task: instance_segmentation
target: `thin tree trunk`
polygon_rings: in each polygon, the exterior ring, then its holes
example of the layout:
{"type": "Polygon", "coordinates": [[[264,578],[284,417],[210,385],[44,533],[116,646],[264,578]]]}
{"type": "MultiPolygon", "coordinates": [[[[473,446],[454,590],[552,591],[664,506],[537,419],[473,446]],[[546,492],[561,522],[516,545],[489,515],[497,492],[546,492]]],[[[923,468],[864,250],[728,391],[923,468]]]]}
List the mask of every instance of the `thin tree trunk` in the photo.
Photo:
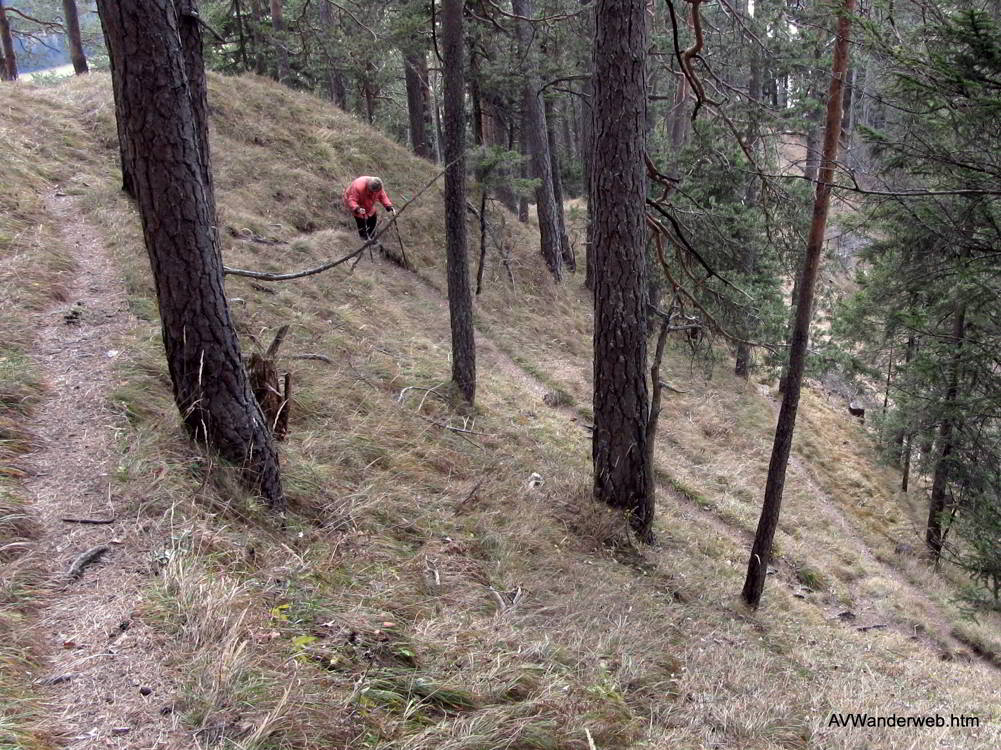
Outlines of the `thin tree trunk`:
{"type": "Polygon", "coordinates": [[[445,134],[445,198],[447,254],[447,279],[452,340],[452,383],[464,401],[471,406],[474,402],[476,382],[474,334],[467,254],[465,147],[465,103],[463,13],[464,0],[444,0],[442,7],[444,76],[445,134]]]}
{"type": "Polygon", "coordinates": [[[910,433],[905,436],[905,441],[903,446],[901,490],[905,493],[908,491],[910,470],[911,466],[912,446],[913,433],[910,433]]]}
{"type": "Polygon", "coordinates": [[[235,17],[237,25],[239,52],[243,70],[248,72],[250,69],[249,60],[247,50],[247,37],[245,29],[242,7],[240,0],[234,0],[233,7],[235,17]]]}
{"type": "MultiPolygon", "coordinates": [[[[521,168],[521,178],[530,180],[531,174],[530,161],[529,157],[530,147],[528,141],[528,132],[527,113],[523,106],[518,131],[518,136],[519,150],[523,157],[521,168]]],[[[518,218],[521,223],[528,223],[529,219],[529,201],[527,195],[521,194],[518,201],[518,218]]]]}
{"type": "MultiPolygon", "coordinates": [[[[540,235],[541,252],[552,276],[558,282],[562,280],[563,252],[556,203],[553,190],[553,182],[544,109],[539,92],[540,86],[536,66],[531,55],[532,29],[528,21],[515,21],[521,55],[527,59],[528,75],[523,91],[523,104],[525,115],[523,120],[532,169],[532,176],[540,181],[535,193],[540,235]]],[[[535,14],[533,0],[512,0],[512,9],[517,16],[531,17],[535,14]]]]}
{"type": "Polygon", "coordinates": [[[850,30],[856,0],[845,0],[838,21],[831,81],[828,96],[821,179],[817,186],[813,215],[804,262],[797,313],[791,339],[787,382],[780,410],[766,484],[763,505],[749,561],[742,597],[746,603],[755,608],[759,605],[771,556],[773,540],[778,521],[799,401],[807,349],[814,291],[823,245],[830,202],[830,190],[840,133],[844,76],[848,63],[850,30]]]}
{"type": "Polygon", "coordinates": [[[276,450],[269,427],[252,392],[224,292],[222,264],[214,224],[214,202],[205,123],[200,121],[207,113],[199,27],[192,0],[149,0],[139,3],[99,0],[98,5],[113,64],[112,75],[120,80],[116,116],[127,123],[120,129],[132,143],[127,151],[134,155],[136,196],[158,298],[164,344],[176,403],[190,437],[206,444],[231,463],[241,467],[247,483],[260,492],[273,509],[285,508],[276,450]]]}
{"type": "Polygon", "coordinates": [[[433,151],[428,142],[428,69],[426,55],[423,50],[408,50],[404,57],[404,65],[411,143],[414,153],[424,158],[433,159],[433,151]]]}
{"type": "Polygon", "coordinates": [[[558,145],[556,137],[554,108],[552,102],[546,102],[544,111],[546,120],[547,134],[547,143],[550,159],[554,201],[558,226],[562,259],[567,268],[572,272],[576,270],[576,262],[570,244],[565,219],[563,189],[558,156],[558,145]]]}
{"type": "Polygon", "coordinates": [[[64,27],[69,43],[72,63],[76,75],[86,74],[89,70],[83,47],[76,0],[63,0],[64,22],[64,27]]]}
{"type": "MultiPolygon", "coordinates": [[[[584,193],[587,203],[587,211],[585,237],[585,288],[594,292],[596,272],[593,248],[594,223],[593,218],[593,196],[592,192],[594,155],[593,150],[594,141],[593,130],[594,126],[593,97],[594,88],[593,81],[593,59],[582,87],[582,103],[581,132],[584,185],[584,193]]],[[[585,15],[587,25],[593,36],[594,9],[591,0],[580,0],[580,4],[591,6],[585,15]]]]}
{"type": "Polygon", "coordinates": [[[645,169],[647,20],[646,3],[635,0],[597,0],[594,45],[594,148],[593,189],[595,224],[595,261],[601,272],[596,276],[594,338],[594,431],[593,435],[594,499],[626,511],[639,539],[651,542],[655,495],[648,463],[649,394],[647,380],[647,267],[645,255],[645,219],[646,173],[645,169]]]}
{"type": "MultiPolygon", "coordinates": [[[[745,138],[749,150],[754,153],[758,144],[759,136],[759,120],[756,106],[760,96],[761,82],[761,56],[755,45],[752,49],[748,86],[749,109],[747,130],[745,138]]],[[[753,237],[743,235],[740,254],[741,270],[750,280],[757,272],[757,246],[753,237]]],[[[742,341],[737,344],[735,363],[735,375],[748,381],[753,363],[753,353],[750,344],[742,341]]],[[[748,209],[756,203],[759,183],[757,175],[752,175],[745,190],[744,205],[748,209]]],[[[753,338],[754,318],[752,313],[748,313],[743,322],[742,337],[745,341],[753,338]]],[[[751,10],[749,0],[744,9],[745,21],[751,24],[751,10]]]]}
{"type": "Polygon", "coordinates": [[[267,46],[264,31],[264,11],[263,0],[250,0],[252,17],[254,23],[251,35],[252,42],[254,50],[254,70],[259,75],[266,75],[268,68],[266,50],[267,46]]]}
{"type": "Polygon", "coordinates": [[[14,52],[13,41],[11,30],[4,6],[3,0],[0,0],[0,47],[2,47],[2,56],[4,65],[0,71],[3,80],[12,81],[18,79],[18,73],[16,57],[14,52]]]}
{"type": "Polygon", "coordinates": [[[952,336],[955,347],[949,373],[949,380],[944,405],[944,416],[940,425],[938,437],[939,453],[935,466],[931,491],[926,536],[926,542],[936,559],[940,556],[944,541],[943,524],[943,516],[946,504],[946,496],[951,467],[951,456],[953,449],[953,441],[952,437],[957,419],[954,412],[957,399],[965,330],[966,302],[957,303],[952,336]]]}
{"type": "Polygon", "coordinates": [[[290,74],[288,51],[286,46],[285,27],[281,0],[270,0],[273,39],[276,55],[276,80],[281,83],[287,83],[290,74]]]}
{"type": "Polygon", "coordinates": [[[330,3],[322,2],[319,6],[321,23],[323,31],[322,47],[327,76],[327,85],[329,98],[340,109],[347,111],[347,94],[342,74],[338,67],[333,53],[334,35],[337,26],[330,3]]]}

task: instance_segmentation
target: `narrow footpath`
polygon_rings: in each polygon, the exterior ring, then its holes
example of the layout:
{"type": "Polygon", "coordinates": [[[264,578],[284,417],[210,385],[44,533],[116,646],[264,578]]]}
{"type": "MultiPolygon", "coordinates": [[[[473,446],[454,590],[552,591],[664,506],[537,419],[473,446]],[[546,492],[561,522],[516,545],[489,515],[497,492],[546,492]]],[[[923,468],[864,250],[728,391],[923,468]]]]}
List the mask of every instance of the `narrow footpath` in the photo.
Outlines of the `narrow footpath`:
{"type": "Polygon", "coordinates": [[[38,551],[48,570],[49,588],[36,627],[45,661],[38,688],[45,701],[45,732],[69,749],[134,748],[170,750],[196,746],[174,713],[175,681],[163,665],[167,662],[159,636],[138,617],[144,589],[149,586],[148,567],[152,546],[139,518],[120,516],[111,477],[117,466],[115,446],[123,416],[111,413],[108,400],[119,350],[137,322],[128,312],[126,294],[100,234],[87,222],[74,198],[53,192],[47,199],[47,209],[63,230],[63,242],[78,267],[68,300],[41,314],[33,356],[49,391],[30,425],[37,448],[25,461],[30,476],[26,484],[34,503],[33,513],[43,527],[38,551]]]}

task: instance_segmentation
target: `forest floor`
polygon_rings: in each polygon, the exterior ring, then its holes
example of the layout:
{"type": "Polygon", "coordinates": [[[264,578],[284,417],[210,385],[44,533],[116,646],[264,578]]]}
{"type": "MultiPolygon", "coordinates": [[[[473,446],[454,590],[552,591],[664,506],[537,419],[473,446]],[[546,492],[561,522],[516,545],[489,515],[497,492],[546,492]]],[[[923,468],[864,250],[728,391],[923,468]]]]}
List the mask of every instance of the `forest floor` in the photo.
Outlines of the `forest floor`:
{"type": "MultiPolygon", "coordinates": [[[[775,402],[767,372],[750,384],[728,374],[725,350],[714,369],[671,345],[662,374],[672,384],[657,433],[658,542],[649,548],[634,544],[620,515],[590,502],[590,298],[575,277],[557,288],[546,278],[534,231],[496,210],[491,231],[510,259],[511,276],[490,251],[483,295],[476,298],[477,408],[473,414],[454,414],[438,395],[447,387],[450,349],[439,188],[432,189],[400,218],[414,274],[378,260],[281,285],[227,278],[227,292],[245,351],[266,345],[279,325],[291,325],[279,365],[293,374],[290,436],[280,449],[291,512],[280,524],[219,465],[185,440],[172,399],[148,267],[134,210],[118,191],[108,77],[97,74],[49,89],[13,88],[9,134],[21,198],[0,214],[0,239],[13,238],[0,262],[0,288],[14,295],[36,288],[47,292],[0,310],[15,324],[17,350],[0,349],[0,558],[11,571],[37,569],[38,590],[0,585],[0,749],[47,750],[55,747],[412,750],[624,750],[628,748],[995,748],[1001,740],[997,618],[968,622],[953,603],[960,577],[932,569],[918,552],[921,494],[897,492],[898,473],[878,461],[870,434],[814,386],[804,393],[773,565],[761,610],[751,612],[738,601],[774,429],[775,402]],[[831,726],[833,714],[977,716],[979,727],[876,729],[831,726]],[[108,548],[73,581],[66,574],[81,552],[108,548]],[[32,522],[6,524],[6,509],[32,522]],[[82,525],[66,518],[114,521],[82,525]]],[[[336,187],[357,174],[382,174],[399,205],[438,170],[321,102],[257,78],[211,78],[213,150],[223,252],[228,265],[274,271],[311,267],[354,246],[353,222],[339,213],[336,187]]]]}

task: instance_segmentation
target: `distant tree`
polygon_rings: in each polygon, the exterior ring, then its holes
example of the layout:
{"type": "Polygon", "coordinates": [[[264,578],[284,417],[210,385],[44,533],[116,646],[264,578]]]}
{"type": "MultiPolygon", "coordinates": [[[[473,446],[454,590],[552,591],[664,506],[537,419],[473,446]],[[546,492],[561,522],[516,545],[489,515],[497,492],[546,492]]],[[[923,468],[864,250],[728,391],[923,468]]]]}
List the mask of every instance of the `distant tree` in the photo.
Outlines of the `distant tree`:
{"type": "Polygon", "coordinates": [[[4,7],[3,0],[0,0],[0,48],[2,48],[2,66],[0,66],[0,79],[5,80],[12,81],[17,79],[18,75],[17,63],[13,45],[13,39],[10,24],[4,7]]]}
{"type": "Polygon", "coordinates": [[[597,0],[595,15],[593,105],[594,114],[592,190],[594,225],[595,284],[593,434],[594,495],[598,501],[626,510],[639,539],[651,541],[655,494],[648,443],[649,397],[646,375],[647,359],[647,294],[645,202],[647,188],[644,156],[647,125],[647,92],[646,81],[647,21],[645,0],[597,0]]]}
{"type": "Polygon", "coordinates": [[[417,155],[427,159],[432,159],[434,155],[432,146],[428,138],[429,134],[430,115],[428,85],[429,74],[425,50],[415,50],[406,52],[404,61],[410,131],[411,146],[417,155]]]}
{"type": "Polygon", "coordinates": [[[848,62],[849,38],[856,0],[844,0],[839,14],[827,108],[822,157],[812,219],[800,278],[799,295],[790,343],[786,385],[780,409],[766,483],[763,504],[749,561],[742,596],[746,603],[756,608],[760,602],[772,550],[773,539],[778,522],[805,366],[815,287],[823,245],[843,113],[843,84],[848,62]]]}
{"type": "Polygon", "coordinates": [[[289,56],[285,34],[285,25],[282,4],[282,0],[270,0],[271,20],[272,24],[273,42],[276,52],[276,80],[282,83],[288,82],[290,73],[289,56]]]}
{"type": "Polygon", "coordinates": [[[72,63],[76,75],[86,74],[89,70],[83,46],[76,0],[63,0],[64,22],[64,27],[69,43],[72,63]]]}
{"type": "MultiPolygon", "coordinates": [[[[538,54],[538,45],[533,45],[532,24],[527,20],[517,20],[516,24],[519,46],[526,71],[522,102],[523,110],[522,127],[525,132],[525,142],[530,156],[531,176],[539,181],[535,193],[542,255],[555,280],[560,282],[563,274],[562,270],[568,250],[563,244],[565,232],[561,230],[562,205],[556,203],[544,104],[541,97],[541,85],[535,58],[538,54]]],[[[530,0],[512,0],[513,12],[524,19],[534,16],[534,3],[530,0]]]]}
{"type": "Polygon", "coordinates": [[[444,160],[447,166],[445,177],[445,194],[448,292],[452,338],[452,376],[453,384],[464,401],[471,405],[474,401],[476,385],[475,348],[467,252],[465,147],[465,74],[463,24],[463,0],[444,0],[442,7],[442,49],[444,64],[444,160]]]}
{"type": "Polygon", "coordinates": [[[193,0],[99,0],[98,5],[112,63],[112,76],[116,83],[116,114],[120,124],[119,132],[128,140],[127,154],[158,298],[164,344],[176,402],[188,433],[243,469],[248,484],[259,491],[272,508],[281,509],[285,503],[272,434],[253,395],[225,297],[221,256],[218,245],[207,133],[207,111],[199,23],[193,0]]]}

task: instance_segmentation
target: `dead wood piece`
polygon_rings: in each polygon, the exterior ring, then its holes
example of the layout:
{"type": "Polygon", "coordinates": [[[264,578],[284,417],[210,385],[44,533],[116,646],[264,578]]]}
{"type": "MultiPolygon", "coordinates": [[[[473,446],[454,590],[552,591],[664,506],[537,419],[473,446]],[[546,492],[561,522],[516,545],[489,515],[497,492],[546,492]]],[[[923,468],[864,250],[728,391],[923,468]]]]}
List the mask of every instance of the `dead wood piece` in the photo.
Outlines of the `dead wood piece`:
{"type": "Polygon", "coordinates": [[[273,288],[254,282],[250,284],[251,288],[264,293],[273,295],[278,293],[273,288]]]}
{"type": "Polygon", "coordinates": [[[67,573],[68,578],[75,580],[81,577],[86,567],[96,562],[105,554],[110,551],[111,547],[107,545],[99,545],[89,549],[78,556],[71,565],[67,573]]]}
{"type": "MultiPolygon", "coordinates": [[[[255,353],[250,354],[249,365],[249,373],[252,390],[264,415],[272,429],[276,440],[284,440],[287,434],[288,414],[288,395],[281,392],[276,366],[273,359],[255,353]]],[[[281,342],[276,335],[276,342],[279,347],[281,342]]],[[[286,376],[286,385],[290,377],[286,376]]]]}
{"type": "Polygon", "coordinates": [[[286,359],[305,360],[313,360],[320,361],[331,366],[333,364],[333,360],[329,357],[325,355],[316,353],[300,353],[302,354],[287,355],[286,359]]]}
{"type": "Polygon", "coordinates": [[[861,632],[866,632],[870,630],[883,629],[889,626],[885,624],[872,624],[874,625],[862,626],[857,627],[857,630],[861,632]]]}
{"type": "Polygon", "coordinates": [[[70,517],[64,517],[59,520],[68,523],[90,524],[97,525],[105,525],[115,523],[117,519],[114,518],[108,519],[74,518],[70,517]]]}

